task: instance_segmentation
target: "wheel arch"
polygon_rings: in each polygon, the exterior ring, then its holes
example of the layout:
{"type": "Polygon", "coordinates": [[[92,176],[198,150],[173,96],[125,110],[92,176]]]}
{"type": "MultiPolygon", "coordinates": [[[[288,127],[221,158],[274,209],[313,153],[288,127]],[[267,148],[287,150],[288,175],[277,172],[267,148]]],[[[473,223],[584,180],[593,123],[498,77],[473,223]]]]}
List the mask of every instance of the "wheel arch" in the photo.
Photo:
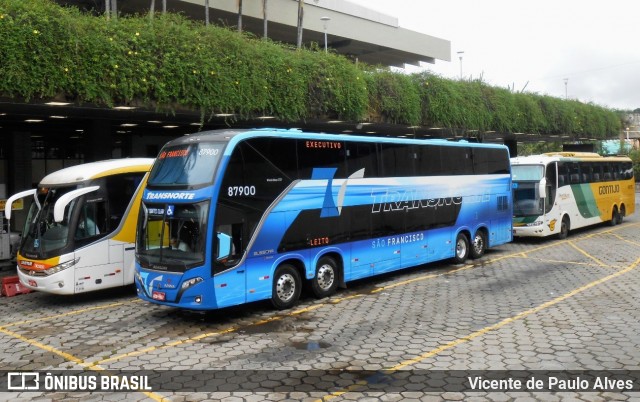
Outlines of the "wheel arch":
{"type": "Polygon", "coordinates": [[[562,239],[567,238],[571,230],[571,217],[569,213],[565,211],[563,211],[560,215],[559,224],[557,224],[558,230],[555,234],[558,238],[562,239]],[[562,225],[565,220],[566,219],[568,223],[567,228],[567,232],[566,236],[562,236],[562,225]]]}
{"type": "Polygon", "coordinates": [[[475,235],[475,231],[474,231],[468,227],[464,226],[459,228],[458,229],[453,237],[454,242],[455,240],[460,233],[464,234],[467,238],[467,240],[471,241],[472,237],[471,236],[472,231],[475,235]]]}
{"type": "Polygon", "coordinates": [[[299,274],[301,279],[305,281],[306,275],[306,265],[304,261],[304,256],[295,254],[293,255],[287,255],[282,257],[275,261],[272,267],[271,271],[271,275],[274,275],[276,270],[281,266],[287,264],[293,266],[299,274]]]}
{"type": "MultiPolygon", "coordinates": [[[[484,233],[488,242],[489,238],[489,231],[488,226],[486,223],[482,223],[476,227],[473,233],[474,235],[478,232],[480,231],[484,233]]],[[[474,237],[469,237],[472,238],[474,237]]]]}

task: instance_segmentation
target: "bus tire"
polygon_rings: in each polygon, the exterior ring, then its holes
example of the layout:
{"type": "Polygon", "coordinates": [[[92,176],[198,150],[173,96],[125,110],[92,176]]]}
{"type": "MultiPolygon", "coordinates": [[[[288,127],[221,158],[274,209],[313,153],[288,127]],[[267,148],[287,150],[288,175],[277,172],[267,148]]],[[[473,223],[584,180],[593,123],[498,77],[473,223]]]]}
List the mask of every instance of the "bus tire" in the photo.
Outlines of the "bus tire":
{"type": "Polygon", "coordinates": [[[465,262],[469,255],[469,249],[470,249],[468,237],[462,232],[457,235],[456,239],[455,248],[455,252],[453,260],[455,264],[461,264],[465,262]]]}
{"type": "Polygon", "coordinates": [[[316,270],[314,278],[311,281],[311,290],[315,297],[322,298],[329,296],[335,292],[338,284],[339,270],[338,265],[333,258],[326,256],[322,256],[319,260],[316,266],[316,270]]]}
{"type": "Polygon", "coordinates": [[[476,230],[476,232],[472,242],[471,243],[469,254],[472,259],[476,259],[481,258],[484,254],[486,250],[487,246],[487,242],[486,235],[482,229],[476,230]]]}
{"type": "Polygon", "coordinates": [[[565,214],[562,219],[560,228],[560,232],[558,234],[558,239],[566,239],[568,236],[570,229],[570,220],[565,214]]]}
{"type": "Polygon", "coordinates": [[[299,273],[294,266],[287,264],[283,264],[277,268],[274,275],[271,301],[275,308],[282,310],[290,308],[294,306],[300,297],[302,284],[299,273]]]}
{"type": "Polygon", "coordinates": [[[619,214],[617,207],[614,207],[612,214],[611,219],[609,222],[610,227],[611,226],[614,226],[618,224],[620,219],[619,214]]]}
{"type": "Polygon", "coordinates": [[[618,216],[618,222],[616,223],[621,224],[623,221],[623,219],[626,215],[626,210],[624,205],[621,205],[620,208],[618,216]]]}

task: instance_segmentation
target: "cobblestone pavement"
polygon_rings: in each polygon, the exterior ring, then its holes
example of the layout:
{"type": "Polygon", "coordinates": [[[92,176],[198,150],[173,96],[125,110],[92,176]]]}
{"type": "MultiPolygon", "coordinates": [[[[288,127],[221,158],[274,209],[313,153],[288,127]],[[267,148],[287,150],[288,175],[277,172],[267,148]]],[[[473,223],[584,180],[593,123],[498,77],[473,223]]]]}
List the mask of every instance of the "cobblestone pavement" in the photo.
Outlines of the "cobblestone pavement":
{"type": "Polygon", "coordinates": [[[112,401],[119,400],[330,401],[543,400],[640,400],[640,298],[640,218],[637,213],[616,227],[603,226],[572,232],[567,240],[521,240],[489,250],[482,259],[456,266],[444,261],[352,283],[332,297],[318,300],[305,296],[294,310],[274,311],[267,302],[203,314],[148,304],[136,298],[133,288],[71,297],[35,293],[0,299],[0,367],[6,371],[54,373],[58,370],[81,370],[97,374],[132,375],[143,373],[151,379],[150,390],[131,392],[0,392],[0,400],[112,401]],[[472,378],[497,379],[499,385],[521,377],[525,381],[532,378],[561,379],[549,393],[518,387],[495,388],[486,381],[482,390],[470,390],[472,378]],[[619,388],[590,388],[595,376],[620,374],[619,370],[628,370],[630,379],[619,388]]]}

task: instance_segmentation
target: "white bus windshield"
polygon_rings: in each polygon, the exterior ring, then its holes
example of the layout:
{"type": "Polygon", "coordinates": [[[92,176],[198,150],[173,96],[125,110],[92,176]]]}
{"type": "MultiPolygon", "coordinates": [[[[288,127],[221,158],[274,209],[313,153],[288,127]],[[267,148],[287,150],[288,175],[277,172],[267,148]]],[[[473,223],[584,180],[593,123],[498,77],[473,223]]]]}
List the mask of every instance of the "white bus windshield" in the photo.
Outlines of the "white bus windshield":
{"type": "Polygon", "coordinates": [[[544,198],[541,198],[539,194],[539,187],[537,182],[513,182],[513,213],[515,217],[534,216],[539,216],[544,214],[544,198]]]}
{"type": "Polygon", "coordinates": [[[169,185],[182,186],[196,186],[210,184],[213,180],[215,171],[223,152],[224,147],[224,143],[195,143],[193,144],[181,144],[166,148],[162,150],[152,168],[148,182],[148,186],[165,186],[169,185]]]}
{"type": "Polygon", "coordinates": [[[75,210],[79,204],[79,198],[73,199],[65,209],[63,220],[59,222],[54,221],[54,207],[56,202],[65,194],[77,189],[77,186],[68,186],[55,188],[39,188],[37,197],[41,205],[39,210],[34,202],[30,208],[24,230],[21,253],[40,258],[47,258],[52,255],[56,254],[70,244],[70,240],[93,236],[99,233],[94,222],[93,226],[85,223],[96,221],[90,217],[80,218],[82,227],[78,226],[78,221],[72,220],[75,210]],[[81,232],[76,234],[76,227],[81,232]],[[70,232],[74,236],[69,236],[70,232]]]}
{"type": "Polygon", "coordinates": [[[513,208],[514,216],[518,217],[531,216],[539,216],[544,214],[544,198],[540,197],[538,184],[544,177],[544,165],[512,165],[513,189],[513,208]]]}

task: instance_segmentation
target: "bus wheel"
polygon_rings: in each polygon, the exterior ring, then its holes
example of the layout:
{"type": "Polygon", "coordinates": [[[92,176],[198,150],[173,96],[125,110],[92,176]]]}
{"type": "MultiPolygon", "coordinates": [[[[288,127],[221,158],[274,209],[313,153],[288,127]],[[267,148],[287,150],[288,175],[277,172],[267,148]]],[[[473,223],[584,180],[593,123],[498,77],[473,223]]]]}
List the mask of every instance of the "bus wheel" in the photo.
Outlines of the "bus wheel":
{"type": "Polygon", "coordinates": [[[456,238],[455,251],[454,261],[457,265],[465,262],[469,254],[469,241],[467,237],[464,233],[459,233],[456,238]]]}
{"type": "Polygon", "coordinates": [[[338,281],[338,267],[333,258],[324,256],[318,262],[316,268],[315,276],[311,281],[311,289],[314,295],[318,298],[324,298],[334,293],[337,287],[338,281]]]}
{"type": "Polygon", "coordinates": [[[568,217],[564,216],[561,223],[560,231],[558,234],[558,239],[563,239],[567,238],[568,235],[570,230],[570,221],[568,217]]]}
{"type": "Polygon", "coordinates": [[[486,236],[483,230],[478,230],[475,235],[471,245],[470,252],[470,258],[475,259],[482,257],[484,254],[487,246],[486,241],[486,236]]]}
{"type": "Polygon", "coordinates": [[[623,221],[623,219],[626,215],[626,210],[624,206],[625,205],[621,205],[620,210],[618,216],[618,222],[616,223],[621,224],[623,221]]]}
{"type": "Polygon", "coordinates": [[[286,264],[277,268],[275,272],[274,277],[271,301],[274,306],[278,309],[287,309],[293,307],[299,298],[301,291],[301,280],[298,271],[291,265],[286,264]]]}
{"type": "Polygon", "coordinates": [[[620,219],[621,221],[617,207],[614,207],[611,219],[609,222],[610,227],[611,226],[614,226],[619,223],[620,219]]]}

